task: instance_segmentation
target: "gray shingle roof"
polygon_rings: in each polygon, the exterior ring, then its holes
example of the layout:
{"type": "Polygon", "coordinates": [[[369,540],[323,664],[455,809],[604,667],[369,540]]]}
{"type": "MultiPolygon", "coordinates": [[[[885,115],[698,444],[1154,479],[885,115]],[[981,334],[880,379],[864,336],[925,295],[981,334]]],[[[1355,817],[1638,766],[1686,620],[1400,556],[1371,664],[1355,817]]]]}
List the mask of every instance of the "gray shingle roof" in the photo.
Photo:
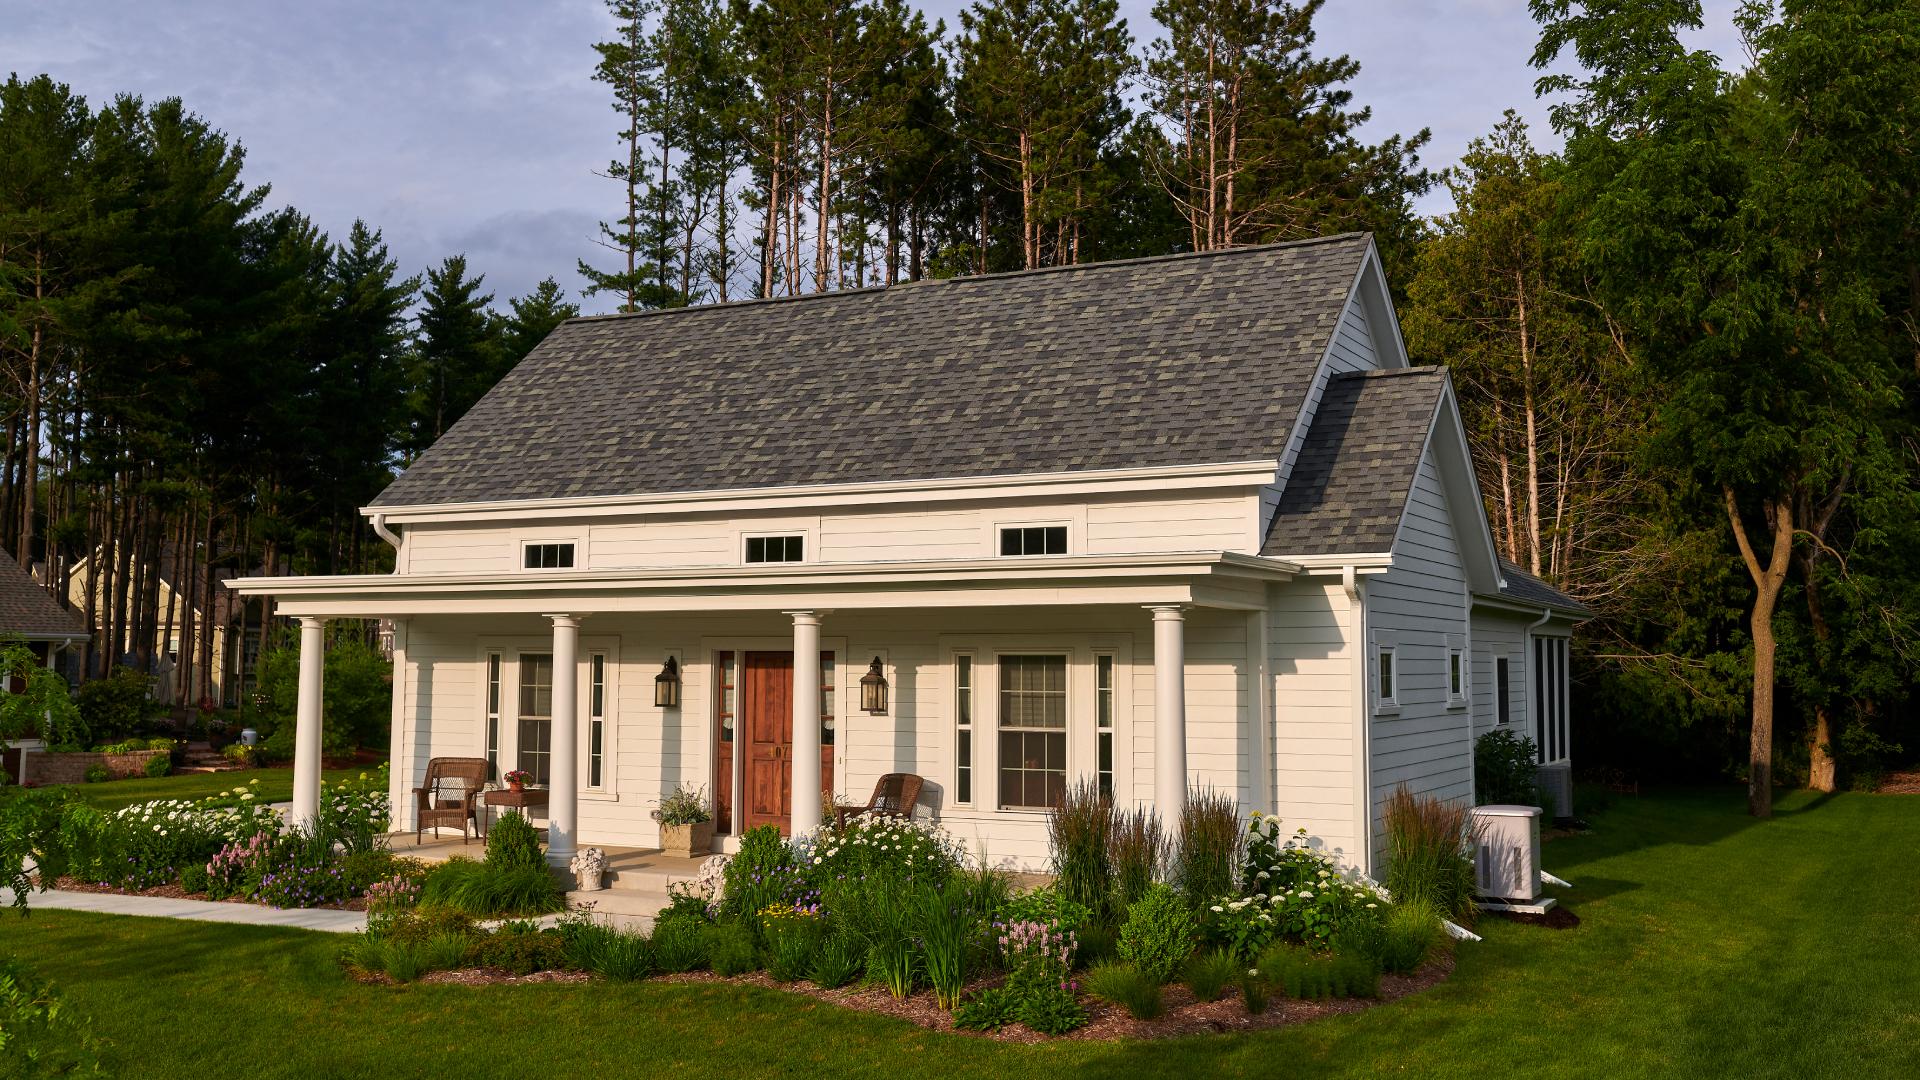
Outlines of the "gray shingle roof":
{"type": "Polygon", "coordinates": [[[1289,478],[1261,554],[1278,557],[1387,551],[1391,549],[1446,378],[1445,368],[1423,367],[1342,374],[1330,379],[1289,478]]]}
{"type": "Polygon", "coordinates": [[[61,607],[49,592],[32,579],[11,557],[0,552],[0,633],[17,633],[33,638],[84,636],[86,631],[78,615],[61,607]]]}
{"type": "Polygon", "coordinates": [[[1554,606],[1592,614],[1590,610],[1566,594],[1502,557],[1499,561],[1503,582],[1500,595],[1522,602],[1554,606]]]}
{"type": "Polygon", "coordinates": [[[373,502],[378,507],[1073,471],[1278,458],[1369,246],[1366,234],[1312,241],[573,321],[563,324],[373,502]]]}

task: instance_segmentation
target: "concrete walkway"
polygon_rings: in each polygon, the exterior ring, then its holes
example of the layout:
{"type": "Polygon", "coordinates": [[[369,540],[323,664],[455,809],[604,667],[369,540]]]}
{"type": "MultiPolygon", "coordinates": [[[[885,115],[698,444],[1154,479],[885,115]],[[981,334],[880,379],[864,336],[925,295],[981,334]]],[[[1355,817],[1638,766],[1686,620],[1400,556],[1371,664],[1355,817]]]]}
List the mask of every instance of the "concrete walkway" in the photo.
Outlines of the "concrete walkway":
{"type": "MultiPolygon", "coordinates": [[[[30,907],[90,911],[119,914],[255,925],[292,927],[341,933],[360,932],[367,927],[366,913],[325,909],[276,909],[260,905],[186,900],[132,895],[104,894],[52,890],[28,893],[30,907]]],[[[15,898],[11,890],[0,887],[0,910],[10,906],[15,898]]]]}

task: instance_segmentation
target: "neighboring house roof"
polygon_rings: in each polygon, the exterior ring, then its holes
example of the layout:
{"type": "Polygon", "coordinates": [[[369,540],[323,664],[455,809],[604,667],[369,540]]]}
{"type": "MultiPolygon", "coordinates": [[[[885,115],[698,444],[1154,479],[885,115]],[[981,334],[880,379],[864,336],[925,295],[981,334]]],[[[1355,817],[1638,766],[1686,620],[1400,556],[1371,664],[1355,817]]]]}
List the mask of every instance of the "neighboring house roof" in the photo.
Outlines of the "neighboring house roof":
{"type": "Polygon", "coordinates": [[[371,504],[384,507],[1151,467],[1279,458],[1371,246],[1368,235],[1351,234],[1308,241],[568,321],[555,331],[371,504]]]}
{"type": "Polygon", "coordinates": [[[1551,606],[1591,615],[1596,614],[1565,593],[1502,557],[1500,564],[1503,579],[1500,592],[1503,597],[1523,603],[1551,606]]]}
{"type": "Polygon", "coordinates": [[[11,558],[0,553],[0,633],[15,633],[37,640],[71,637],[84,640],[88,635],[78,615],[63,608],[11,558]]]}
{"type": "Polygon", "coordinates": [[[1273,519],[1260,554],[1278,557],[1389,551],[1392,547],[1447,377],[1444,367],[1418,367],[1404,369],[1347,373],[1330,377],[1273,519]]]}

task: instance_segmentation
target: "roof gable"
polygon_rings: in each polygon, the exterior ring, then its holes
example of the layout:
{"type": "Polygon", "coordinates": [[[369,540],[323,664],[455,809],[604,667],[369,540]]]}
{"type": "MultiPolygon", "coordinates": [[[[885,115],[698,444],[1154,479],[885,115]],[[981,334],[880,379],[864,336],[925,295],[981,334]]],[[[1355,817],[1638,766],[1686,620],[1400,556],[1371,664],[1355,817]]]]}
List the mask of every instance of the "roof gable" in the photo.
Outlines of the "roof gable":
{"type": "Polygon", "coordinates": [[[85,638],[88,633],[76,614],[61,607],[47,591],[10,558],[0,553],[0,632],[21,634],[33,639],[64,637],[85,638]]]}
{"type": "Polygon", "coordinates": [[[373,502],[386,507],[1187,465],[1278,458],[1372,244],[1369,236],[1354,234],[1295,243],[573,321],[559,328],[373,502]]]}

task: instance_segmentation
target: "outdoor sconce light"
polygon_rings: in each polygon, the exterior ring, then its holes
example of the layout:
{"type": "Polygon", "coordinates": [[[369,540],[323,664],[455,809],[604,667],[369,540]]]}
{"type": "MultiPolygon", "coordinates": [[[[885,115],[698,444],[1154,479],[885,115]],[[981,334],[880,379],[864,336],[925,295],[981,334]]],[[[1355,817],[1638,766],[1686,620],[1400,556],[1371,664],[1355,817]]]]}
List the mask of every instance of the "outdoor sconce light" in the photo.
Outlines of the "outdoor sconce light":
{"type": "Polygon", "coordinates": [[[861,680],[862,709],[871,714],[884,714],[887,710],[888,683],[884,677],[880,658],[876,656],[873,660],[867,673],[861,680]]]}
{"type": "Polygon", "coordinates": [[[658,708],[677,708],[680,704],[681,679],[676,658],[669,656],[662,670],[655,678],[655,703],[658,708]]]}

